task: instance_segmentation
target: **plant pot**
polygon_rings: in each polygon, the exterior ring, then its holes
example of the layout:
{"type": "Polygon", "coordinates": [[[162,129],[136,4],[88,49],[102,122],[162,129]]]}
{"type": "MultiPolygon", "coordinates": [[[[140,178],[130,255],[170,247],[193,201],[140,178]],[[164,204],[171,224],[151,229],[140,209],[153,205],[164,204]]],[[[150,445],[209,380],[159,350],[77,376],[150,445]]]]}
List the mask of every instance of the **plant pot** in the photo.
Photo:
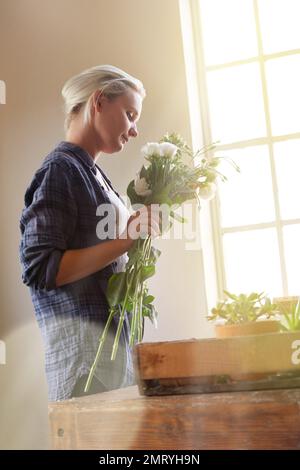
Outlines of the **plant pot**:
{"type": "MultiPolygon", "coordinates": [[[[215,333],[217,338],[225,338],[241,336],[258,335],[270,333],[278,333],[280,330],[280,322],[273,320],[267,320],[265,321],[249,322],[241,324],[215,325],[215,333]]],[[[254,382],[268,378],[268,374],[262,373],[246,373],[244,374],[235,374],[231,375],[231,379],[238,382],[243,382],[247,381],[254,382]]]]}
{"type": "Polygon", "coordinates": [[[236,336],[244,336],[262,334],[271,333],[275,333],[280,331],[280,325],[278,321],[272,320],[266,320],[264,321],[251,322],[245,323],[237,324],[215,325],[215,333],[217,338],[224,338],[236,336]]]}

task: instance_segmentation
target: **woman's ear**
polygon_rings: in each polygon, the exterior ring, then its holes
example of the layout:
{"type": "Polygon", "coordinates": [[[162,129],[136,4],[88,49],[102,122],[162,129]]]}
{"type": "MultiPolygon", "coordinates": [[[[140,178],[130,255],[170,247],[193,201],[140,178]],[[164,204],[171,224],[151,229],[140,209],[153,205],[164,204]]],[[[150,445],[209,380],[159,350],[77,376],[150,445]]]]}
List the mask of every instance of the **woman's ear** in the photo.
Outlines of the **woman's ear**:
{"type": "Polygon", "coordinates": [[[101,110],[103,99],[105,98],[103,95],[101,90],[97,90],[93,93],[92,102],[94,110],[99,112],[101,110]]]}

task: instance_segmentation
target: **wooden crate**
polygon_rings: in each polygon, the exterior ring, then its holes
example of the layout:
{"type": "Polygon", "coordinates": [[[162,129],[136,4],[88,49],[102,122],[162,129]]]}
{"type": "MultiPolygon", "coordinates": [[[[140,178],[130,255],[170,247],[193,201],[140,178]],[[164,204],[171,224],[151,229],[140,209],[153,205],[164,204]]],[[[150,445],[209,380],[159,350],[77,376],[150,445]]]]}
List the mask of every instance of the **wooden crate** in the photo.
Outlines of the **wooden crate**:
{"type": "Polygon", "coordinates": [[[213,338],[183,341],[148,343],[138,344],[135,348],[135,367],[140,393],[144,395],[163,395],[174,394],[219,392],[300,387],[300,332],[284,332],[250,336],[219,339],[213,338]]]}

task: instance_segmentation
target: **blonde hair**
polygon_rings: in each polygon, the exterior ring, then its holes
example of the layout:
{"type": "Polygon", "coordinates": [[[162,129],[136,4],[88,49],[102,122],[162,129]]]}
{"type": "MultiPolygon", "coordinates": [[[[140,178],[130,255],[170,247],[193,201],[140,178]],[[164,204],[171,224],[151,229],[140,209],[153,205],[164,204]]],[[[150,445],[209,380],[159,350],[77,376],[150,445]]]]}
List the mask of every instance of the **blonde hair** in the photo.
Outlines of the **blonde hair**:
{"type": "Polygon", "coordinates": [[[111,65],[99,65],[85,70],[79,74],[70,78],[64,85],[62,89],[62,94],[65,105],[65,130],[68,129],[73,118],[83,109],[84,123],[88,123],[90,119],[91,102],[93,93],[98,90],[110,100],[125,93],[128,88],[131,88],[140,94],[144,98],[146,94],[142,82],[124,71],[111,65]]]}

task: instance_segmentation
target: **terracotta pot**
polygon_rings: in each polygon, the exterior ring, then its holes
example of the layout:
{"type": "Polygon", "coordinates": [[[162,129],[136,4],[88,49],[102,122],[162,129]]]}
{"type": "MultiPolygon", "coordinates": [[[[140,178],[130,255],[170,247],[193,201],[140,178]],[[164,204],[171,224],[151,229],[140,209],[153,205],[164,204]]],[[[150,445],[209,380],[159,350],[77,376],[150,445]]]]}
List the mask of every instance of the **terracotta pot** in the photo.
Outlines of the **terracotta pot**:
{"type": "Polygon", "coordinates": [[[215,325],[215,333],[217,338],[225,338],[235,336],[244,336],[262,334],[271,333],[275,333],[280,331],[280,325],[278,321],[272,320],[264,320],[266,321],[248,322],[248,323],[220,325],[215,325]]]}

